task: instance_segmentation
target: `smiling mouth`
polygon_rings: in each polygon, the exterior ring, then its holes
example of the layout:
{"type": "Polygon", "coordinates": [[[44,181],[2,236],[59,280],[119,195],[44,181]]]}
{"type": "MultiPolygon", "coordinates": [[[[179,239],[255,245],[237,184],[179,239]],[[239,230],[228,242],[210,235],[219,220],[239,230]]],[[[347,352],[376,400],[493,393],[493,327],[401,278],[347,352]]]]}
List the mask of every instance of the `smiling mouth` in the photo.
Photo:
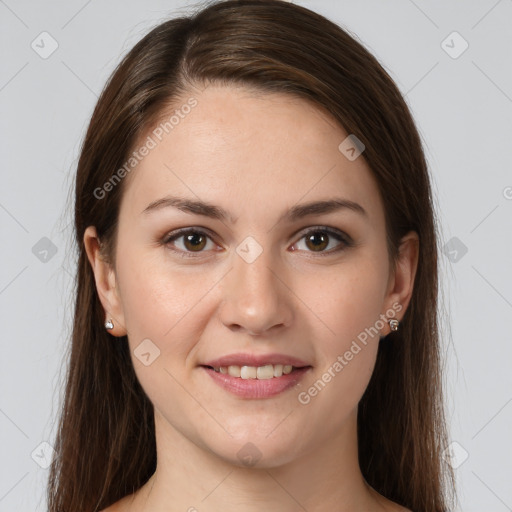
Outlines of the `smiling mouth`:
{"type": "Polygon", "coordinates": [[[269,364],[261,366],[239,366],[235,365],[215,367],[211,366],[203,366],[206,368],[213,370],[217,373],[228,375],[232,377],[244,379],[252,379],[265,380],[282,377],[302,368],[309,368],[309,366],[303,367],[297,367],[290,365],[274,364],[269,364]]]}

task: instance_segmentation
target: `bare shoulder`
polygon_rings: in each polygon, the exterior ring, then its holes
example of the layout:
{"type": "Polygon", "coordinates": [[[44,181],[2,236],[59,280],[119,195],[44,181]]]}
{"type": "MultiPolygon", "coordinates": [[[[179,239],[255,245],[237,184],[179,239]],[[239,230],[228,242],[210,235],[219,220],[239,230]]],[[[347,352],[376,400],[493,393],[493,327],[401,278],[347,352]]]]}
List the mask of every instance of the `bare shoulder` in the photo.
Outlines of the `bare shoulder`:
{"type": "Polygon", "coordinates": [[[411,510],[407,508],[402,506],[397,503],[387,499],[385,499],[385,500],[381,505],[384,511],[387,512],[412,512],[411,510]]]}
{"type": "Polygon", "coordinates": [[[119,510],[116,507],[116,503],[100,511],[101,512],[116,512],[119,510]]]}
{"type": "Polygon", "coordinates": [[[129,495],[122,498],[113,504],[99,512],[127,512],[129,508],[128,507],[128,501],[134,496],[130,495],[129,495]]]}
{"type": "Polygon", "coordinates": [[[411,510],[400,505],[394,502],[391,508],[389,508],[389,512],[412,512],[411,510]]]}
{"type": "Polygon", "coordinates": [[[119,503],[119,501],[100,511],[101,512],[121,512],[121,510],[118,505],[119,503]]]}
{"type": "Polygon", "coordinates": [[[412,512],[411,510],[387,498],[381,494],[372,487],[368,486],[369,491],[373,496],[380,510],[384,512],[412,512]]]}

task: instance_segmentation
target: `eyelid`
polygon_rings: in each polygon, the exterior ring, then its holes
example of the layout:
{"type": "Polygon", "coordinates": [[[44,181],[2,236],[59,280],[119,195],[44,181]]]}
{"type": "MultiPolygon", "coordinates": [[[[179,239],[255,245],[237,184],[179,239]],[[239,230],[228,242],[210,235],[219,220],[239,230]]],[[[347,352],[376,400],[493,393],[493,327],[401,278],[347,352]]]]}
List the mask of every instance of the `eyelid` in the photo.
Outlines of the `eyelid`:
{"type": "Polygon", "coordinates": [[[300,230],[293,235],[293,237],[300,235],[302,239],[302,237],[312,232],[322,231],[323,232],[334,235],[338,237],[343,241],[348,244],[353,242],[351,237],[348,234],[341,230],[327,225],[314,225],[300,230]]]}
{"type": "Polygon", "coordinates": [[[350,236],[340,229],[324,225],[319,225],[315,226],[310,226],[304,230],[297,232],[299,236],[296,243],[302,240],[306,235],[317,232],[321,232],[325,233],[330,237],[337,239],[341,243],[333,249],[326,251],[314,252],[316,251],[306,251],[308,257],[315,256],[325,257],[339,253],[346,249],[354,246],[355,244],[353,240],[350,236]]]}
{"type": "MultiPolygon", "coordinates": [[[[162,239],[161,242],[164,246],[168,246],[171,242],[176,240],[187,234],[191,233],[203,235],[210,239],[215,243],[215,237],[212,233],[208,228],[198,227],[188,227],[184,228],[181,228],[166,234],[162,239]]],[[[182,257],[192,257],[190,258],[198,257],[208,252],[206,251],[200,251],[196,253],[192,251],[185,251],[177,249],[171,247],[172,251],[178,254],[182,257]]]]}

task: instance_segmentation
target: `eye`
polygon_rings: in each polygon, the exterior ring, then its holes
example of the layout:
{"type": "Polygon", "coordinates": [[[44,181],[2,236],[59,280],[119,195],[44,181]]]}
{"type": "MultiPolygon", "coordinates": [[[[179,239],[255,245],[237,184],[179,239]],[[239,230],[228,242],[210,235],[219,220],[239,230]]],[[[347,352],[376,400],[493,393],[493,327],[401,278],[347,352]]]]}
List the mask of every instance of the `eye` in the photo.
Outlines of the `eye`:
{"type": "Polygon", "coordinates": [[[163,240],[163,244],[170,246],[171,249],[183,257],[194,257],[194,253],[199,253],[204,252],[203,249],[208,246],[208,239],[213,244],[212,238],[206,232],[196,229],[187,228],[170,234],[163,240]],[[178,244],[173,243],[180,239],[184,240],[178,244]],[[172,246],[175,245],[181,246],[176,249],[172,246]]]}
{"type": "MultiPolygon", "coordinates": [[[[210,234],[202,230],[193,228],[186,228],[169,234],[161,242],[182,257],[193,257],[207,251],[215,245],[210,234]]],[[[322,256],[326,256],[344,249],[353,245],[351,238],[347,235],[340,231],[325,227],[316,227],[309,230],[303,234],[300,240],[305,239],[306,251],[316,253],[322,256]],[[335,247],[326,251],[325,249],[331,245],[333,239],[339,242],[335,247]]],[[[297,250],[292,248],[293,251],[297,250]]]]}
{"type": "Polygon", "coordinates": [[[307,232],[303,234],[300,240],[305,239],[304,243],[308,252],[318,253],[322,256],[326,256],[339,251],[343,250],[343,249],[352,245],[351,239],[346,235],[343,232],[324,227],[317,227],[307,231],[307,232]],[[333,238],[339,242],[337,246],[326,251],[325,249],[330,246],[333,238]]]}

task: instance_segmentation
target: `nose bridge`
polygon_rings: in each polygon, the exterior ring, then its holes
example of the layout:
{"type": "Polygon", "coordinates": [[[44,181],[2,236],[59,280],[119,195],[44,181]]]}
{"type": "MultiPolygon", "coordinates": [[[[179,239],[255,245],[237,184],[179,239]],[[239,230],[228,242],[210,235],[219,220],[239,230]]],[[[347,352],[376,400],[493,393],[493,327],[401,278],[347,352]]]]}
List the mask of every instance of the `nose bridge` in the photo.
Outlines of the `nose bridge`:
{"type": "Polygon", "coordinates": [[[287,324],[291,317],[291,309],[286,293],[286,288],[278,277],[280,264],[273,260],[272,251],[264,249],[253,239],[242,242],[237,248],[237,253],[234,257],[233,270],[229,273],[225,289],[224,305],[222,319],[226,326],[238,329],[242,328],[253,334],[261,333],[278,325],[287,324]]]}

